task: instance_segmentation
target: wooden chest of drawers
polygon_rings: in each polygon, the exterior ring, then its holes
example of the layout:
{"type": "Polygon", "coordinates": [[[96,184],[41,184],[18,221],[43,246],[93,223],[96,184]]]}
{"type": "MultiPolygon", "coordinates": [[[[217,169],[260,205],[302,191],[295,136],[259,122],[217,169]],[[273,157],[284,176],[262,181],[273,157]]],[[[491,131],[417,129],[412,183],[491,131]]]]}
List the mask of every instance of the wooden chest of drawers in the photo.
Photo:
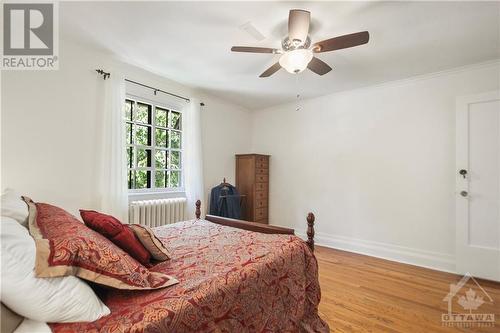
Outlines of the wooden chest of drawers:
{"type": "Polygon", "coordinates": [[[269,155],[249,154],[238,154],[236,157],[236,187],[240,193],[245,196],[243,200],[242,213],[242,220],[264,223],[268,224],[268,208],[269,186],[269,155]]]}

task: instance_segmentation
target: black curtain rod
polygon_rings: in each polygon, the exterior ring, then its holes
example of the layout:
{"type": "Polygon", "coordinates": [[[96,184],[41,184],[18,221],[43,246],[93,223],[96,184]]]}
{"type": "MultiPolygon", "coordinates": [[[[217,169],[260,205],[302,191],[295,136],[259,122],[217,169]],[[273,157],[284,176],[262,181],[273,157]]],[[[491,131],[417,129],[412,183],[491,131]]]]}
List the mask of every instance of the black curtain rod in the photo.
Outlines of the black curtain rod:
{"type": "MultiPolygon", "coordinates": [[[[156,88],[128,79],[125,79],[125,81],[138,85],[143,87],[148,88],[153,90],[156,96],[157,92],[161,92],[177,98],[185,100],[186,102],[190,102],[189,98],[185,97],[175,94],[156,88]]],[[[105,71],[101,69],[96,69],[96,72],[101,75],[102,75],[104,80],[105,80],[111,76],[111,73],[105,71]]],[[[202,101],[199,106],[203,106],[205,105],[202,101]]]]}
{"type": "Polygon", "coordinates": [[[161,92],[177,98],[185,100],[186,102],[190,102],[190,99],[186,97],[185,97],[175,94],[169,92],[156,88],[140,83],[129,79],[125,79],[125,81],[138,85],[143,87],[148,88],[153,90],[155,95],[158,93],[156,92],[161,92]]]}

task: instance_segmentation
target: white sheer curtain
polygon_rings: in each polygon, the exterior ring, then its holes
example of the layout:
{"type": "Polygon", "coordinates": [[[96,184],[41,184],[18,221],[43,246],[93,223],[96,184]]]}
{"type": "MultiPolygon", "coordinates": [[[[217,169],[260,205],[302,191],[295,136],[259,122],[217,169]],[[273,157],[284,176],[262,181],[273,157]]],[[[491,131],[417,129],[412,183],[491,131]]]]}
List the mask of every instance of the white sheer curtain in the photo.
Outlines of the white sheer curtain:
{"type": "Polygon", "coordinates": [[[123,112],[125,97],[125,83],[124,76],[117,72],[113,71],[110,78],[104,80],[104,96],[99,120],[101,123],[101,139],[100,143],[101,149],[98,173],[98,183],[100,199],[100,210],[117,218],[123,223],[128,223],[128,198],[125,135],[125,125],[123,119],[123,112]]]}
{"type": "MultiPolygon", "coordinates": [[[[191,99],[184,113],[184,163],[183,165],[185,174],[184,176],[185,188],[187,200],[187,213],[188,219],[194,218],[195,214],[195,202],[199,199],[203,201],[204,197],[203,169],[202,152],[201,123],[201,109],[199,100],[195,99],[191,99]]],[[[201,203],[205,205],[207,203],[201,203]]]]}

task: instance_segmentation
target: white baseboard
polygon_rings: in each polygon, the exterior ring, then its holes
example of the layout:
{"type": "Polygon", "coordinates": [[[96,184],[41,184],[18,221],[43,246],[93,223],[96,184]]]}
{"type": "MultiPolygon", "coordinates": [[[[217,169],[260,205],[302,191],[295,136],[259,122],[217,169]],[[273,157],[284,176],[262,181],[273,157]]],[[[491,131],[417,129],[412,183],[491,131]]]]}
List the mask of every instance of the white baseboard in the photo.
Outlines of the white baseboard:
{"type": "MultiPolygon", "coordinates": [[[[452,273],[456,273],[455,266],[455,257],[452,255],[401,246],[385,243],[365,240],[316,232],[314,239],[316,245],[328,247],[385,259],[432,269],[452,273]]],[[[301,238],[306,239],[305,233],[295,233],[301,238]]]]}

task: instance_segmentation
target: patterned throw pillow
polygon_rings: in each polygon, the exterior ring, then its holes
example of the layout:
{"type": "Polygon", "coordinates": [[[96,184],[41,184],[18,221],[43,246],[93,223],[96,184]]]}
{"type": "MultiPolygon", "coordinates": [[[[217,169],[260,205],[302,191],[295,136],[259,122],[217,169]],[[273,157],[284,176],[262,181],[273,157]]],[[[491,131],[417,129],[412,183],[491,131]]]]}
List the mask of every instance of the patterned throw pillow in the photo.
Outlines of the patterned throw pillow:
{"type": "Polygon", "coordinates": [[[130,227],[140,241],[149,252],[154,259],[160,261],[164,261],[169,260],[171,256],[170,252],[167,247],[163,244],[161,240],[156,237],[151,229],[145,226],[137,224],[131,224],[130,227]]]}
{"type": "Polygon", "coordinates": [[[90,210],[80,210],[80,214],[86,226],[106,237],[145,266],[149,266],[151,257],[148,251],[137,238],[132,230],[112,216],[90,210]]]}
{"type": "Polygon", "coordinates": [[[29,230],[36,243],[36,254],[35,273],[37,277],[52,277],[72,275],[100,284],[120,289],[138,289],[142,290],[163,288],[178,283],[176,279],[163,273],[150,271],[136,260],[106,238],[83,224],[73,216],[62,209],[45,203],[34,203],[30,198],[24,198],[29,207],[29,230]]]}

